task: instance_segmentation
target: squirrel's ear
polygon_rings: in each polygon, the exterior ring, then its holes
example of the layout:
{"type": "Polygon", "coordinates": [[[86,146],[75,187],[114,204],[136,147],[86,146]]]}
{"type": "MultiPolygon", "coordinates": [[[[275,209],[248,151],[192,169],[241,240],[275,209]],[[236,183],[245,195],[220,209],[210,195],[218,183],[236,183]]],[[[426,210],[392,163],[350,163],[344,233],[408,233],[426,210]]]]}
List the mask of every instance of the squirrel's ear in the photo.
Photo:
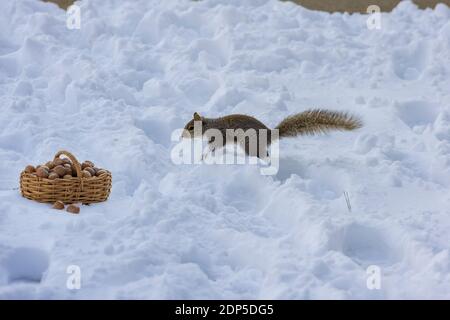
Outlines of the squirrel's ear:
{"type": "Polygon", "coordinates": [[[202,120],[200,115],[196,112],[193,114],[193,117],[194,121],[201,121],[202,120]]]}

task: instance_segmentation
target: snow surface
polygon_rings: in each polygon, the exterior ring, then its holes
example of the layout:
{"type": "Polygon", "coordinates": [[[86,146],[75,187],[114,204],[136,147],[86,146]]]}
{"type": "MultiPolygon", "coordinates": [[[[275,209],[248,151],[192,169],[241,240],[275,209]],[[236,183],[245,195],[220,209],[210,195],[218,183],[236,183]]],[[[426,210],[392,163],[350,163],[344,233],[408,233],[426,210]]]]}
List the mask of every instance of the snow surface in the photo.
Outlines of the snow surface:
{"type": "Polygon", "coordinates": [[[66,29],[66,13],[55,6],[35,0],[0,1],[0,298],[78,299],[83,298],[145,299],[160,298],[230,298],[337,299],[450,298],[450,10],[445,5],[423,11],[404,1],[391,13],[382,13],[382,30],[368,30],[365,15],[315,13],[293,4],[274,0],[136,1],[81,1],[81,30],[66,29]],[[263,176],[256,165],[174,165],[170,159],[172,130],[182,127],[196,111],[211,117],[235,113],[248,113],[273,127],[286,116],[312,107],[345,110],[361,115],[366,125],[360,131],[282,140],[280,144],[281,166],[277,176],[263,176]],[[108,202],[83,207],[78,217],[22,198],[17,190],[19,172],[27,165],[46,162],[60,149],[70,150],[82,160],[89,159],[113,172],[113,190],[108,202]],[[371,265],[381,267],[381,290],[368,290],[366,269],[371,265]],[[66,286],[70,264],[81,268],[81,290],[69,290],[66,286]],[[343,192],[348,193],[353,211],[348,210],[343,192]]]}

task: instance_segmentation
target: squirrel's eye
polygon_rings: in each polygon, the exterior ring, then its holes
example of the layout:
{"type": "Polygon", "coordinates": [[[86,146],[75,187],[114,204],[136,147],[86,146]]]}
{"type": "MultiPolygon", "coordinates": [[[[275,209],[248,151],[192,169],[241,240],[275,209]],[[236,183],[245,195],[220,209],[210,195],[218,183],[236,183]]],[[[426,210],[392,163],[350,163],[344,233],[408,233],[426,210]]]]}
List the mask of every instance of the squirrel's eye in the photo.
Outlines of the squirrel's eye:
{"type": "Polygon", "coordinates": [[[194,125],[193,127],[192,125],[188,127],[189,132],[190,131],[194,129],[194,125]]]}

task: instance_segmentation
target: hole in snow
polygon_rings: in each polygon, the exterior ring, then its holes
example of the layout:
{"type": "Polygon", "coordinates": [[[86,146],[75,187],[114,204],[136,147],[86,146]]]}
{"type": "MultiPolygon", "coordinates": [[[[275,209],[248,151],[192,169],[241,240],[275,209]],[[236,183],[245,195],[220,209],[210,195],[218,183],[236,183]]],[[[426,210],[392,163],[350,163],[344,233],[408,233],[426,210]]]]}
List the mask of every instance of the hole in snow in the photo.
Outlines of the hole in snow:
{"type": "Polygon", "coordinates": [[[6,258],[4,261],[4,267],[8,273],[7,279],[8,283],[19,282],[29,282],[40,283],[45,272],[48,268],[49,264],[49,259],[48,254],[44,251],[39,249],[23,247],[14,249],[6,258]]]}
{"type": "Polygon", "coordinates": [[[371,227],[355,223],[351,223],[337,231],[334,235],[330,237],[330,247],[334,250],[338,250],[355,261],[362,264],[379,263],[390,263],[396,260],[395,250],[381,230],[371,227]]]}
{"type": "Polygon", "coordinates": [[[398,115],[401,120],[411,128],[415,126],[422,125],[426,125],[434,122],[437,117],[439,110],[438,105],[425,101],[407,101],[409,102],[399,103],[396,106],[398,115]]]}

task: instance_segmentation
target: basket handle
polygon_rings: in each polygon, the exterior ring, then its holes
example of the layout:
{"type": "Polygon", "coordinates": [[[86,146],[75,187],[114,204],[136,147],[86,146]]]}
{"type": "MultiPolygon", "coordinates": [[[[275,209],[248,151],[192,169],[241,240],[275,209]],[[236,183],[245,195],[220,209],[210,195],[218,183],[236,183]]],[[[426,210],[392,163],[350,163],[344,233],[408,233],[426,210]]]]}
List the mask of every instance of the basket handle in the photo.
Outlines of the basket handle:
{"type": "Polygon", "coordinates": [[[78,161],[75,156],[71,153],[67,151],[63,150],[59,151],[55,154],[54,161],[62,155],[64,155],[70,159],[75,167],[77,175],[77,177],[81,179],[83,177],[80,163],[78,161]]]}

